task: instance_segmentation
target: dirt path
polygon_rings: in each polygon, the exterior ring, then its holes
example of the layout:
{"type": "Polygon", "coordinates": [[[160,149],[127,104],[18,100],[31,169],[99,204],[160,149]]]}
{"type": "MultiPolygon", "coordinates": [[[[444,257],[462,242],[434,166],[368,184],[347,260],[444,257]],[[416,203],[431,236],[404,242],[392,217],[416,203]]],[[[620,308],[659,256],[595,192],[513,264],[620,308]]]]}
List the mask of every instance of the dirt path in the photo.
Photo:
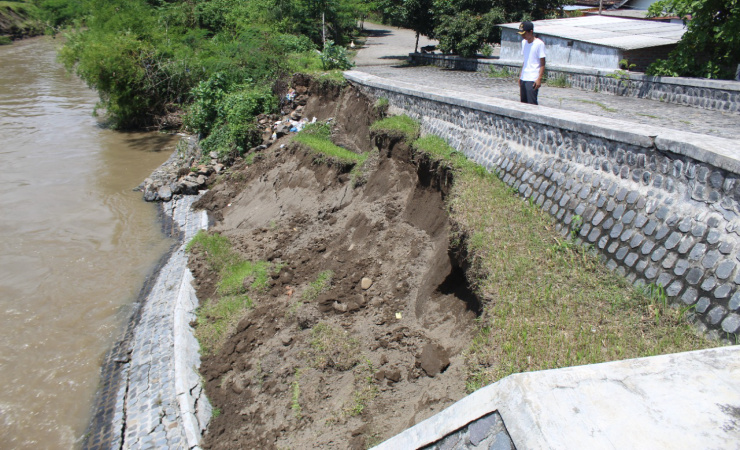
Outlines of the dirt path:
{"type": "MultiPolygon", "coordinates": [[[[212,230],[227,236],[244,259],[279,264],[266,292],[249,292],[255,306],[241,321],[218,353],[205,357],[201,369],[209,398],[219,413],[211,422],[203,448],[368,448],[437,413],[465,395],[465,377],[461,353],[471,339],[478,305],[453,257],[449,253],[449,226],[443,200],[449,185],[448,173],[425,161],[412,160],[409,148],[390,139],[380,140],[380,152],[372,149],[368,126],[375,119],[372,105],[351,89],[340,96],[324,92],[324,98],[311,97],[303,114],[322,120],[336,116],[336,139],[352,134],[355,150],[371,152],[362,176],[350,175],[346,166],[319,161],[315,155],[283,139],[258,155],[253,165],[237,164],[225,181],[213,187],[199,204],[217,221],[212,230]],[[319,279],[331,279],[324,290],[316,288],[319,279]]],[[[201,255],[190,259],[201,301],[216,298],[215,277],[201,255]]],[[[316,85],[308,88],[318,95],[316,85]]]]}

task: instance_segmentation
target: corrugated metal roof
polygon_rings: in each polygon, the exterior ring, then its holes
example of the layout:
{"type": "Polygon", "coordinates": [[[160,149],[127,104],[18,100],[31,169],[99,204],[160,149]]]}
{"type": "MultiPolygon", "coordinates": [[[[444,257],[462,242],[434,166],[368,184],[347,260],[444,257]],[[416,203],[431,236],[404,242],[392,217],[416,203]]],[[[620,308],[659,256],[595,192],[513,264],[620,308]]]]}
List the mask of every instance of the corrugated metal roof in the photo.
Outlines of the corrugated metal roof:
{"type": "MultiPolygon", "coordinates": [[[[573,18],[557,19],[534,21],[534,28],[535,34],[574,40],[626,50],[674,44],[678,42],[686,31],[684,25],[670,23],[595,15],[573,18]]],[[[500,27],[518,29],[519,22],[500,25],[500,27]]]]}

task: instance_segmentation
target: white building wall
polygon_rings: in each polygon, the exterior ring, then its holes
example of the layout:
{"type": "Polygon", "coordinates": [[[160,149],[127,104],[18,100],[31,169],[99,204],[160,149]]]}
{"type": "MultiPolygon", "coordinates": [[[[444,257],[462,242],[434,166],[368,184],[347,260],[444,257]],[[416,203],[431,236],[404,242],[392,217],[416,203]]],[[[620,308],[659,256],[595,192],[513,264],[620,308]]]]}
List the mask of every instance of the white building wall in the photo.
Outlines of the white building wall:
{"type": "MultiPolygon", "coordinates": [[[[622,58],[622,51],[619,49],[596,45],[573,40],[564,39],[542,34],[537,34],[536,29],[534,34],[545,42],[546,47],[547,63],[558,65],[587,67],[605,69],[619,69],[619,62],[622,58]]],[[[507,60],[522,61],[521,48],[521,38],[514,29],[503,28],[502,33],[500,60],[507,60]]]]}

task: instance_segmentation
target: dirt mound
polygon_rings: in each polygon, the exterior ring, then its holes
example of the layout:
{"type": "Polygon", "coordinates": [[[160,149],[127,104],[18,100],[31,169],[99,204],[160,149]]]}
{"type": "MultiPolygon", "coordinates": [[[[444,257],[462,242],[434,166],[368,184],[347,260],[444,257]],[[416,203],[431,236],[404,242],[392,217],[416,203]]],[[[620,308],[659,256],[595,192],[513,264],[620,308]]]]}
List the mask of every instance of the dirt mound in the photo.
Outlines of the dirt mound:
{"type": "MultiPolygon", "coordinates": [[[[279,262],[283,267],[271,277],[269,292],[254,299],[255,306],[239,323],[235,332],[218,353],[204,358],[201,370],[209,399],[220,413],[212,419],[203,448],[365,448],[388,438],[438,412],[465,395],[462,353],[470,341],[478,305],[449,247],[449,226],[444,203],[445,187],[449,185],[449,173],[425,159],[415,159],[404,143],[389,139],[376,139],[382,148],[373,150],[361,184],[345,165],[327,165],[305,149],[281,139],[258,156],[252,165],[239,164],[199,202],[215,222],[212,230],[228,237],[245,259],[279,262]],[[315,282],[322,277],[331,279],[328,289],[315,291],[315,282]]],[[[349,87],[327,100],[312,96],[306,104],[305,115],[335,117],[335,141],[359,151],[371,148],[368,126],[373,119],[371,103],[349,87]]],[[[214,276],[200,257],[193,257],[191,263],[200,300],[214,297],[214,276]]]]}

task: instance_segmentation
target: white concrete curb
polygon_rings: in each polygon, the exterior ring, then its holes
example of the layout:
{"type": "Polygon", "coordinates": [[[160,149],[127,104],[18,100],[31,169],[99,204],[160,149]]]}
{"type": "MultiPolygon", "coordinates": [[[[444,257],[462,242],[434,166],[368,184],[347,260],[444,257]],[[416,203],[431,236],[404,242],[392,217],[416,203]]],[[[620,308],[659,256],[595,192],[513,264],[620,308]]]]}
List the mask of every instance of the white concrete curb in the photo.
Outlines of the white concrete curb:
{"type": "Polygon", "coordinates": [[[688,352],[512,375],[473,393],[441,412],[375,447],[380,450],[415,449],[434,443],[448,434],[493,411],[499,412],[515,446],[520,449],[657,449],[736,448],[740,440],[739,418],[740,404],[740,345],[688,352]]]}

